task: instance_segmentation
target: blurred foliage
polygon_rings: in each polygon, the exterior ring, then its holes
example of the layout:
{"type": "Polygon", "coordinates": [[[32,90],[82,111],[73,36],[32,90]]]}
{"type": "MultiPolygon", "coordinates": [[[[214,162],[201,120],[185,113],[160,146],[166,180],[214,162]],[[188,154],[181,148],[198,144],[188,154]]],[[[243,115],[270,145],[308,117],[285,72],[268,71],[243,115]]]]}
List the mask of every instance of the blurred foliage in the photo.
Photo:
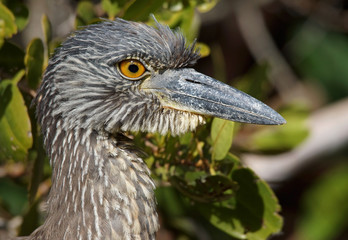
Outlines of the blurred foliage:
{"type": "Polygon", "coordinates": [[[348,223],[347,219],[348,211],[348,164],[345,163],[333,168],[318,180],[314,184],[309,191],[305,194],[302,205],[304,213],[298,220],[298,226],[297,239],[302,240],[318,240],[335,239],[342,232],[348,228],[348,223]]]}
{"type": "Polygon", "coordinates": [[[294,38],[289,44],[288,49],[293,62],[298,71],[305,77],[320,84],[331,101],[337,100],[348,95],[348,69],[346,66],[348,59],[348,51],[347,36],[333,31],[328,31],[321,27],[313,23],[309,23],[297,28],[296,29],[294,38]]]}
{"type": "MultiPolygon", "coordinates": [[[[163,222],[162,227],[172,230],[178,239],[200,239],[201,234],[205,234],[214,239],[266,239],[271,235],[281,231],[283,221],[279,214],[280,208],[276,197],[268,185],[249,169],[242,166],[238,157],[230,152],[234,137],[242,129],[242,125],[219,119],[207,119],[207,125],[199,128],[196,133],[187,133],[180,137],[162,136],[155,134],[134,134],[135,145],[142,147],[151,157],[145,159],[159,186],[156,193],[163,222]]],[[[0,212],[5,212],[8,220],[17,215],[23,216],[23,222],[19,234],[28,234],[42,223],[42,214],[39,210],[39,204],[44,198],[50,183],[50,173],[34,114],[34,109],[30,107],[31,101],[40,82],[42,73],[47,63],[49,54],[53,52],[59,40],[52,38],[52,26],[47,15],[42,16],[42,27],[44,39],[33,39],[24,50],[12,43],[12,36],[25,28],[28,21],[29,12],[25,5],[19,0],[0,1],[0,167],[6,169],[15,163],[21,163],[29,171],[23,171],[19,174],[5,174],[0,180],[0,212]],[[30,186],[26,192],[24,186],[30,186]]],[[[201,24],[196,12],[207,12],[215,6],[218,0],[179,0],[169,1],[102,0],[98,5],[91,1],[78,1],[76,13],[75,27],[83,26],[101,21],[101,18],[114,19],[120,17],[135,21],[143,21],[154,26],[154,20],[149,14],[154,14],[156,20],[173,28],[180,28],[191,43],[196,37],[201,24]]],[[[308,133],[304,123],[309,111],[296,105],[284,108],[283,113],[289,124],[282,127],[265,127],[251,133],[244,145],[239,147],[245,151],[283,151],[291,149],[304,140],[308,133]]],[[[267,76],[268,66],[257,66],[239,80],[239,88],[260,99],[266,99],[269,94],[270,85],[267,76]]],[[[197,43],[203,57],[212,54],[217,73],[224,71],[224,67],[221,52],[202,43],[197,43]]]]}
{"type": "Polygon", "coordinates": [[[281,152],[293,149],[294,148],[305,140],[309,134],[309,131],[307,125],[307,121],[309,113],[309,110],[307,106],[300,103],[285,106],[279,111],[282,116],[287,120],[287,124],[282,126],[276,127],[266,126],[259,129],[252,137],[242,143],[249,150],[267,152],[281,152]]]}

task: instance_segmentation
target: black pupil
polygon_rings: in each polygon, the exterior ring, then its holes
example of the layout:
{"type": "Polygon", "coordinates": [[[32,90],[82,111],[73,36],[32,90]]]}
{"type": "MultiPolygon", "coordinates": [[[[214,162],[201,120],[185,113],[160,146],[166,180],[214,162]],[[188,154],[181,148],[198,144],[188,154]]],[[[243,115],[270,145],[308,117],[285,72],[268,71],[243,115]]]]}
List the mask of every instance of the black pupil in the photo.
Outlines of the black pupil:
{"type": "Polygon", "coordinates": [[[136,65],[135,64],[131,64],[130,66],[129,64],[128,70],[133,73],[137,73],[139,71],[139,67],[136,65]]]}

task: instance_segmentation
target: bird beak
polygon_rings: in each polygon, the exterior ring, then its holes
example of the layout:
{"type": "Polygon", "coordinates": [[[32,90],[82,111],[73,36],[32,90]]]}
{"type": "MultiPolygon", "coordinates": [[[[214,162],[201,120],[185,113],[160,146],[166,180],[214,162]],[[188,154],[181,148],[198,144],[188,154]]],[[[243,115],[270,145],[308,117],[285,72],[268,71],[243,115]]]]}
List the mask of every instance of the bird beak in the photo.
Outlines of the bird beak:
{"type": "Polygon", "coordinates": [[[202,115],[212,116],[233,121],[239,122],[270,125],[278,125],[286,123],[284,118],[270,107],[250,96],[230,86],[198,72],[192,69],[184,68],[186,69],[175,69],[168,70],[161,74],[157,74],[143,82],[140,87],[142,90],[150,92],[158,97],[163,107],[190,112],[202,115]]]}

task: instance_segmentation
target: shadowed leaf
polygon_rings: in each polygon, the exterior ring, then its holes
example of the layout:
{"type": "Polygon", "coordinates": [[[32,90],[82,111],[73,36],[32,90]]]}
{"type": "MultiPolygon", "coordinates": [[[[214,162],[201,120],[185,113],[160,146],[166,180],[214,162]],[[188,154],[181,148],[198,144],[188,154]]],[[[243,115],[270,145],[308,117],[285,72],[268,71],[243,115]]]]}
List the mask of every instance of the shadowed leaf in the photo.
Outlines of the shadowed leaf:
{"type": "Polygon", "coordinates": [[[4,206],[5,204],[6,208],[11,214],[16,215],[22,214],[26,206],[27,202],[27,193],[25,187],[18,185],[11,180],[7,178],[0,178],[0,201],[4,206]]]}
{"type": "Polygon", "coordinates": [[[272,234],[279,232],[282,226],[282,219],[279,214],[280,208],[276,197],[268,185],[262,180],[257,177],[250,169],[242,168],[234,171],[231,178],[238,183],[240,188],[236,193],[236,199],[237,203],[235,211],[236,216],[239,218],[242,224],[247,230],[247,239],[256,240],[267,239],[272,234]]]}
{"type": "Polygon", "coordinates": [[[43,70],[44,56],[44,49],[43,44],[41,39],[37,38],[32,40],[29,44],[27,48],[25,59],[26,71],[27,78],[28,80],[28,84],[31,89],[36,89],[39,85],[43,70]]]}
{"type": "Polygon", "coordinates": [[[221,175],[207,176],[201,177],[200,173],[194,181],[187,182],[187,181],[177,176],[171,176],[170,181],[175,188],[185,195],[196,201],[201,202],[223,201],[232,197],[233,193],[237,186],[231,179],[221,175]]]}
{"type": "Polygon", "coordinates": [[[135,1],[129,7],[122,18],[135,21],[146,21],[149,17],[151,13],[153,13],[162,6],[163,2],[162,0],[150,0],[146,1],[135,1]]]}

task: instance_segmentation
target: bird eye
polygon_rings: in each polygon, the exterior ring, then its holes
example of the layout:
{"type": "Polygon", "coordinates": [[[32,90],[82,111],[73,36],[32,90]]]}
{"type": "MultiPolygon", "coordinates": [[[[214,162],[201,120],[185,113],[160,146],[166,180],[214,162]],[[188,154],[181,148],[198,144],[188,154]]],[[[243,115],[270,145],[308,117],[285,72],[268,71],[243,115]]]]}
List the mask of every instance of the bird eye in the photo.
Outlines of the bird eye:
{"type": "Polygon", "coordinates": [[[119,61],[118,67],[119,71],[124,77],[129,79],[132,80],[137,80],[141,77],[142,77],[146,70],[145,66],[139,61],[137,60],[132,59],[128,59],[120,62],[119,61]]]}

